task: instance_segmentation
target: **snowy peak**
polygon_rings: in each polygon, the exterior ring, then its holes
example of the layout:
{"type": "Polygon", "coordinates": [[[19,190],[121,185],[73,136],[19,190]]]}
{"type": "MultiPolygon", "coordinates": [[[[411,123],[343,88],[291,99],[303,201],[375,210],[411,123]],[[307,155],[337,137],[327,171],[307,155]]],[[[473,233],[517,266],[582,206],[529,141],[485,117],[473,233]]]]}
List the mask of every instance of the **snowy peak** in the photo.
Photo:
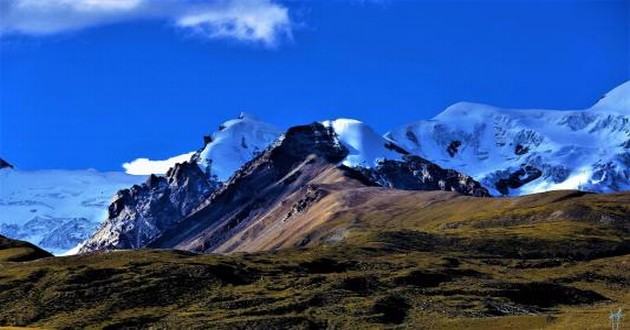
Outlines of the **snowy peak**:
{"type": "Polygon", "coordinates": [[[610,111],[618,112],[623,114],[630,115],[630,81],[627,81],[609,92],[601,99],[595,104],[593,108],[598,109],[602,109],[610,111]]]}
{"type": "Polygon", "coordinates": [[[593,107],[585,110],[567,111],[530,109],[526,110],[503,109],[487,105],[463,102],[451,106],[431,120],[419,121],[404,126],[390,132],[385,136],[411,152],[447,168],[452,168],[472,176],[494,192],[506,195],[518,195],[560,189],[577,189],[606,192],[630,189],[630,120],[629,115],[630,83],[625,83],[609,93],[593,107]]]}
{"type": "Polygon", "coordinates": [[[358,166],[369,168],[376,166],[383,160],[402,160],[404,155],[409,153],[378,134],[369,126],[357,120],[351,119],[338,119],[326,121],[322,123],[325,127],[330,127],[336,134],[337,139],[349,150],[349,153],[342,163],[347,166],[352,167],[358,166]]]}
{"type": "Polygon", "coordinates": [[[237,119],[227,121],[218,127],[220,128],[210,136],[205,137],[205,146],[192,157],[193,161],[196,161],[205,173],[210,177],[214,177],[218,180],[223,182],[227,181],[232,174],[245,163],[260,153],[281,135],[282,131],[275,127],[259,120],[253,115],[246,113],[241,113],[237,119]]]}

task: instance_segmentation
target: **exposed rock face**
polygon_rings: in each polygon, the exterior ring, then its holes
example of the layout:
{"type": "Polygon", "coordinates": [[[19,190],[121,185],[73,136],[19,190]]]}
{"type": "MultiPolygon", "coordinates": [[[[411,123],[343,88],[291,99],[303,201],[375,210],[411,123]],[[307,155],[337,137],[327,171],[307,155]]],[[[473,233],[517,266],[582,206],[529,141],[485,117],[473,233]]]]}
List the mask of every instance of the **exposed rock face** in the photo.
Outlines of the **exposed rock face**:
{"type": "Polygon", "coordinates": [[[526,165],[517,170],[513,172],[508,174],[506,178],[503,178],[496,180],[495,185],[496,188],[501,194],[506,195],[509,193],[509,189],[516,189],[542,176],[542,171],[532,166],[526,165]]]}
{"type": "Polygon", "coordinates": [[[386,160],[382,161],[378,166],[372,169],[360,168],[356,168],[369,179],[380,186],[408,190],[436,190],[455,191],[463,194],[481,197],[486,197],[490,196],[487,190],[469,176],[450,169],[444,169],[418,156],[410,155],[405,155],[404,161],[386,160]]]}
{"type": "Polygon", "coordinates": [[[272,209],[273,205],[281,202],[283,198],[298,190],[303,190],[304,184],[344,159],[348,154],[348,150],[337,140],[333,129],[317,123],[309,125],[293,127],[288,130],[283,138],[279,139],[273,146],[238,170],[230,180],[213,194],[199,210],[172,229],[163,233],[158,239],[148,245],[150,247],[159,247],[201,251],[211,251],[229,239],[264,211],[272,209]]]}
{"type": "Polygon", "coordinates": [[[151,175],[146,183],[122,190],[118,192],[108,210],[108,218],[102,225],[82,247],[81,252],[104,249],[116,249],[139,248],[144,246],[163,231],[170,228],[187,215],[214,191],[219,186],[218,182],[210,180],[200,169],[196,164],[185,162],[170,169],[164,177],[151,175]]]}
{"type": "Polygon", "coordinates": [[[6,161],[4,159],[0,158],[0,169],[7,168],[11,168],[12,170],[13,166],[14,165],[12,165],[6,161]]]}

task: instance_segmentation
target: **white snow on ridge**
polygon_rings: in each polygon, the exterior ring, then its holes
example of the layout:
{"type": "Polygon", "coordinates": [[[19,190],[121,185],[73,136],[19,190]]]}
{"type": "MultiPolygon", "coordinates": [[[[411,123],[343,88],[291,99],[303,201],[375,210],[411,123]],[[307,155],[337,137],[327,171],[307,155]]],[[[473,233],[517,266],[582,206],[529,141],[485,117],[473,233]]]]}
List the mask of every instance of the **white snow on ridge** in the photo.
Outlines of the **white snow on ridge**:
{"type": "Polygon", "coordinates": [[[207,144],[199,154],[197,161],[200,167],[211,176],[215,176],[220,181],[225,182],[244,164],[266,149],[272,143],[282,134],[282,130],[266,123],[262,122],[252,115],[248,114],[242,113],[238,119],[230,120],[224,123],[220,126],[219,130],[212,134],[212,141],[207,144]]]}
{"type": "Polygon", "coordinates": [[[380,160],[386,159],[393,160],[401,160],[403,155],[396,151],[386,147],[387,143],[392,143],[378,134],[369,126],[357,120],[351,119],[339,119],[335,120],[328,120],[321,123],[326,127],[332,127],[341,143],[349,150],[349,154],[342,163],[347,166],[359,166],[369,168],[376,166],[380,160]]]}
{"type": "Polygon", "coordinates": [[[609,111],[630,115],[630,81],[627,81],[609,92],[593,106],[593,109],[609,111]]]}
{"type": "Polygon", "coordinates": [[[106,217],[109,204],[116,191],[147,180],[144,176],[133,176],[117,172],[102,173],[95,170],[80,170],[76,171],[58,170],[24,171],[17,169],[1,169],[0,174],[0,234],[13,238],[28,241],[56,254],[62,253],[86,238],[106,217]]]}
{"type": "Polygon", "coordinates": [[[410,152],[417,154],[446,168],[452,168],[472,176],[496,194],[494,184],[525,165],[533,166],[543,172],[542,177],[510,191],[510,195],[520,195],[559,189],[578,189],[605,192],[630,190],[630,82],[626,82],[610,92],[590,109],[571,111],[543,110],[519,110],[503,109],[482,104],[461,102],[451,106],[431,120],[420,121],[408,124],[385,135],[410,152]]]}

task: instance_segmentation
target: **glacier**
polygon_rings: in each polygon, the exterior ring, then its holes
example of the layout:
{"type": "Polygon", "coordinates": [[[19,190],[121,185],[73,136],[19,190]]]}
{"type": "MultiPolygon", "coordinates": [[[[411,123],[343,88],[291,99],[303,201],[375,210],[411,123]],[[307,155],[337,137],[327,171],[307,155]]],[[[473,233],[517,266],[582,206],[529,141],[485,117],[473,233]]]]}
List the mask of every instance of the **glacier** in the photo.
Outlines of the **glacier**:
{"type": "Polygon", "coordinates": [[[95,170],[51,170],[29,171],[5,167],[0,170],[0,234],[13,238],[27,241],[37,245],[54,254],[61,254],[74,247],[87,238],[107,216],[107,208],[116,192],[121,189],[146,180],[145,176],[133,176],[118,172],[99,172],[95,170]]]}
{"type": "Polygon", "coordinates": [[[387,133],[385,137],[411,152],[434,162],[443,167],[450,168],[466,173],[482,183],[495,195],[523,195],[553,190],[574,189],[605,193],[630,189],[630,80],[612,90],[590,108],[576,111],[531,109],[527,110],[504,109],[488,105],[463,102],[452,105],[432,119],[413,122],[387,133]]]}

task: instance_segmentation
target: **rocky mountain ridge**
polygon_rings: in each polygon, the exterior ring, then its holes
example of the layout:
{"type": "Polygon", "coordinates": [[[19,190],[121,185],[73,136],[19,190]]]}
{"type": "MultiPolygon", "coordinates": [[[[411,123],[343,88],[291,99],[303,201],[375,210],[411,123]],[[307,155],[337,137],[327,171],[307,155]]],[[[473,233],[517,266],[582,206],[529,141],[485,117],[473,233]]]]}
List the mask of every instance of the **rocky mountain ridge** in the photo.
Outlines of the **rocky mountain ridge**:
{"type": "MultiPolygon", "coordinates": [[[[276,217],[266,218],[265,214],[284,214],[281,218],[289,218],[303,210],[324,194],[325,190],[318,189],[318,185],[342,182],[352,185],[371,185],[416,190],[449,190],[471,195],[488,196],[488,192],[468,176],[452,171],[445,170],[419,157],[410,155],[400,148],[393,148],[400,160],[379,160],[374,167],[344,166],[344,161],[351,153],[343,136],[337,133],[332,125],[314,124],[293,127],[262,153],[239,169],[229,180],[208,198],[189,216],[177,222],[174,227],[165,229],[155,240],[148,239],[144,241],[145,246],[166,248],[165,247],[199,251],[237,250],[239,245],[230,243],[234,237],[240,236],[253,226],[263,231],[266,226],[278,226],[273,222],[276,217]]],[[[116,222],[109,219],[100,232],[87,242],[82,251],[121,248],[115,244],[110,244],[109,223],[116,222]]],[[[248,233],[251,239],[256,240],[258,229],[248,233]]],[[[139,237],[132,227],[130,236],[139,237]]],[[[390,143],[383,139],[383,149],[390,143]]]]}

